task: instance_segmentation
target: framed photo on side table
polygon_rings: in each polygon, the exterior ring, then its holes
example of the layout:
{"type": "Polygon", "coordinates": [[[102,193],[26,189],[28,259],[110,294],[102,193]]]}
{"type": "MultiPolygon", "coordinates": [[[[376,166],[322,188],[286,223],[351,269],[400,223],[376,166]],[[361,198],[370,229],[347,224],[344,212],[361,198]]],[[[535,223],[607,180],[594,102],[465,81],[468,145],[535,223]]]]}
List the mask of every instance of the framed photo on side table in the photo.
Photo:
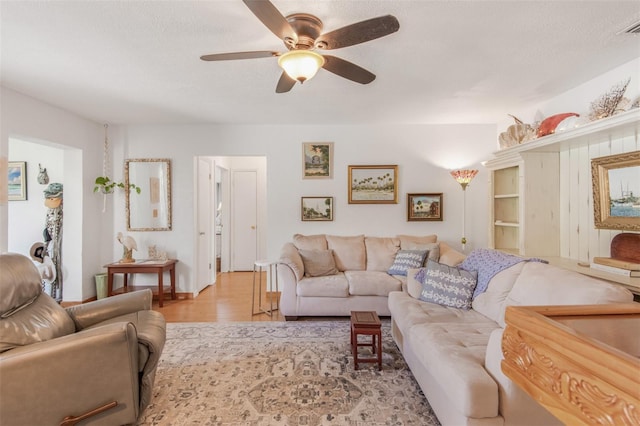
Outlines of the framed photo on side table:
{"type": "Polygon", "coordinates": [[[621,230],[640,231],[640,150],[626,153],[596,158],[591,159],[594,214],[594,224],[596,228],[621,230]]]}
{"type": "Polygon", "coordinates": [[[333,142],[306,142],[302,144],[303,147],[302,170],[303,168],[302,179],[331,179],[333,176],[333,142]]]}
{"type": "Polygon", "coordinates": [[[333,207],[333,197],[301,197],[301,221],[333,221],[334,208],[333,207]]]}
{"type": "Polygon", "coordinates": [[[398,165],[369,165],[365,166],[353,165],[348,165],[348,204],[398,204],[398,165]]]}
{"type": "Polygon", "coordinates": [[[407,195],[407,208],[408,212],[407,221],[443,221],[443,193],[411,193],[407,195]]]}
{"type": "Polygon", "coordinates": [[[27,200],[26,162],[8,162],[8,201],[20,201],[27,200]]]}

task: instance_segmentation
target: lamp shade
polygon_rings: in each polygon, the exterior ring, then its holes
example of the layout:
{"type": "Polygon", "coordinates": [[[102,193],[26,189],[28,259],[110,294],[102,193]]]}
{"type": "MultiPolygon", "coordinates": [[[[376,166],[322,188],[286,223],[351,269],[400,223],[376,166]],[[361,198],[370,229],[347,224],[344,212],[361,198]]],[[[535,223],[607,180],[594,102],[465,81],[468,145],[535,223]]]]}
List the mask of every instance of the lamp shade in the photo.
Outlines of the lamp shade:
{"type": "Polygon", "coordinates": [[[309,50],[293,50],[281,55],[278,59],[278,64],[286,72],[289,77],[302,83],[307,80],[311,79],[317,73],[318,69],[324,65],[325,59],[321,55],[309,50]]]}
{"type": "Polygon", "coordinates": [[[451,172],[452,177],[461,185],[463,190],[465,190],[467,186],[476,175],[478,172],[478,170],[456,170],[451,172]]]}

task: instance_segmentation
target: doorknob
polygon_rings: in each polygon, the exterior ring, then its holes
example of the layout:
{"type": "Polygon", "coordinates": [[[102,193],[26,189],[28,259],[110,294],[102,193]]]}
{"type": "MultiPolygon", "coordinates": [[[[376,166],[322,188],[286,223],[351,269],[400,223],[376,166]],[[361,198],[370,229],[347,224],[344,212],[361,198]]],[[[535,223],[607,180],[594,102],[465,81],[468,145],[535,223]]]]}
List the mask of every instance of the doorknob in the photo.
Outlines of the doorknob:
{"type": "Polygon", "coordinates": [[[253,225],[251,227],[252,230],[256,229],[256,227],[257,226],[253,225]]]}
{"type": "Polygon", "coordinates": [[[205,232],[199,232],[199,235],[205,235],[205,232]]]}

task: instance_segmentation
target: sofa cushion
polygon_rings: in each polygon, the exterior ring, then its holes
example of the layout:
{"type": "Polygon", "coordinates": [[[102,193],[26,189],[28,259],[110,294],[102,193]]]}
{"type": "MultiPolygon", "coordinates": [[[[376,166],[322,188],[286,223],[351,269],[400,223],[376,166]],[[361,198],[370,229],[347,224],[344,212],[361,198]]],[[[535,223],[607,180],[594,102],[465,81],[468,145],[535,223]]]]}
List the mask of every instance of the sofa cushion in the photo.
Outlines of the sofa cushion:
{"type": "Polygon", "coordinates": [[[498,326],[492,321],[487,319],[483,321],[458,323],[428,323],[418,324],[410,328],[405,339],[412,347],[413,351],[432,376],[449,400],[452,409],[472,418],[498,417],[499,395],[497,384],[484,368],[486,350],[490,335],[498,326]]]}
{"type": "Polygon", "coordinates": [[[325,250],[328,248],[326,239],[324,234],[313,235],[309,235],[295,234],[293,237],[293,243],[297,249],[314,250],[325,250]]]}
{"type": "Polygon", "coordinates": [[[396,255],[392,266],[386,271],[391,275],[399,275],[406,276],[409,268],[421,268],[428,253],[426,250],[400,250],[396,255]]]}
{"type": "Polygon", "coordinates": [[[440,250],[440,257],[438,261],[440,263],[451,266],[456,266],[463,262],[466,257],[464,254],[457,251],[450,246],[444,242],[439,242],[440,250]]]}
{"type": "Polygon", "coordinates": [[[513,287],[526,262],[520,262],[496,274],[490,281],[486,291],[475,297],[472,302],[472,308],[476,311],[497,322],[498,322],[505,309],[505,304],[509,293],[513,287]]]}
{"type": "Polygon", "coordinates": [[[418,236],[410,235],[404,235],[400,234],[402,235],[397,235],[397,237],[400,241],[400,249],[414,249],[414,244],[428,244],[437,242],[437,235],[418,236]]]}
{"type": "Polygon", "coordinates": [[[402,282],[386,273],[379,271],[346,271],[344,272],[349,284],[349,294],[355,296],[387,296],[391,291],[402,291],[402,282]]]}
{"type": "Polygon", "coordinates": [[[334,275],[321,277],[306,277],[300,280],[296,287],[296,294],[300,297],[349,297],[349,285],[344,273],[338,272],[340,273],[334,275]]]}
{"type": "Polygon", "coordinates": [[[403,292],[391,292],[388,297],[388,303],[389,309],[394,321],[403,332],[407,332],[411,327],[417,324],[430,323],[493,323],[494,327],[498,327],[496,323],[471,309],[467,311],[418,300],[403,292]]]}
{"type": "Polygon", "coordinates": [[[327,235],[326,238],[328,244],[328,248],[333,250],[337,268],[340,271],[363,271],[366,267],[366,251],[364,241],[364,235],[352,236],[333,236],[327,235]]]}
{"type": "Polygon", "coordinates": [[[416,279],[422,282],[423,286],[422,292],[420,296],[420,300],[467,310],[471,308],[472,295],[477,282],[477,273],[474,271],[468,271],[435,262],[429,259],[426,268],[418,273],[416,279]]]}
{"type": "MultiPolygon", "coordinates": [[[[518,306],[525,305],[572,305],[591,304],[624,303],[633,301],[633,294],[628,290],[617,284],[613,284],[558,267],[537,262],[527,262],[524,266],[505,302],[505,307],[512,305],[518,306]]],[[[502,310],[499,322],[504,328],[504,310],[502,310]]]]}
{"type": "Polygon", "coordinates": [[[366,270],[371,271],[387,271],[393,263],[400,246],[400,239],[395,238],[365,237],[366,259],[366,270]]]}
{"type": "Polygon", "coordinates": [[[315,277],[320,276],[335,275],[338,271],[336,267],[333,255],[332,250],[307,250],[301,249],[299,252],[304,265],[304,275],[307,277],[315,277]]]}

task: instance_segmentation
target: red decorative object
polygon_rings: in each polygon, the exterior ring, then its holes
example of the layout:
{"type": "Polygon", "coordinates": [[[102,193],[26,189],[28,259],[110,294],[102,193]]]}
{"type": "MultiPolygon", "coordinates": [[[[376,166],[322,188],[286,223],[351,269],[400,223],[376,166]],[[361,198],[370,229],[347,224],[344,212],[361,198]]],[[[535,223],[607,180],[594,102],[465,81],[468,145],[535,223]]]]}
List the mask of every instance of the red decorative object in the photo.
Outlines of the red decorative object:
{"type": "Polygon", "coordinates": [[[574,116],[579,117],[579,114],[575,113],[563,113],[550,116],[544,119],[539,126],[537,136],[542,137],[554,133],[556,128],[560,122],[569,117],[574,116]]]}

